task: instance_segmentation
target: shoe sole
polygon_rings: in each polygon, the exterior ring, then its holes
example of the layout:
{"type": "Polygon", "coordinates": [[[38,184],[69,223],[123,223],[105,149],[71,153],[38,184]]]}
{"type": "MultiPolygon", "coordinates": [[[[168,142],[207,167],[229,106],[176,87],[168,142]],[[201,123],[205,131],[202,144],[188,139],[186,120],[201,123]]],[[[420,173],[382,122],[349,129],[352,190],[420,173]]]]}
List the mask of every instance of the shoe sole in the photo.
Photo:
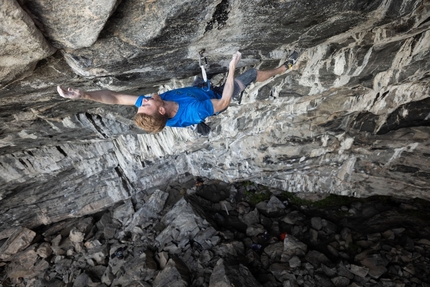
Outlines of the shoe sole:
{"type": "Polygon", "coordinates": [[[286,69],[291,69],[292,67],[297,61],[299,54],[297,51],[294,51],[289,57],[289,59],[283,64],[288,68],[286,69]]]}

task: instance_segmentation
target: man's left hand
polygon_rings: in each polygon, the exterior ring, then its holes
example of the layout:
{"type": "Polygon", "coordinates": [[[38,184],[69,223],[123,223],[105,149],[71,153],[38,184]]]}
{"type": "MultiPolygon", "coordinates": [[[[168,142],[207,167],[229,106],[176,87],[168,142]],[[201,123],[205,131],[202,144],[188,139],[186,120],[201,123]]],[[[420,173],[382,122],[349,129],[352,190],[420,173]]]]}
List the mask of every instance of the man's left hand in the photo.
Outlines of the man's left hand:
{"type": "Polygon", "coordinates": [[[68,87],[70,88],[65,89],[61,86],[57,86],[57,91],[61,97],[72,99],[83,99],[85,94],[83,90],[75,89],[68,87]]]}

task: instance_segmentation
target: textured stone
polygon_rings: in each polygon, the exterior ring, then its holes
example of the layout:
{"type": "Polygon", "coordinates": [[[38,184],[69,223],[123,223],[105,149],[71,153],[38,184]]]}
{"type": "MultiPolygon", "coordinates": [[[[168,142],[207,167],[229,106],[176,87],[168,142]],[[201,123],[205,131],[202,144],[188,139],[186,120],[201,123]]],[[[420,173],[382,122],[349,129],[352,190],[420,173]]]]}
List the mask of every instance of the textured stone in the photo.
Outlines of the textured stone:
{"type": "Polygon", "coordinates": [[[49,268],[49,263],[44,259],[40,259],[34,249],[31,247],[20,253],[15,257],[13,259],[8,268],[7,276],[12,279],[16,279],[21,278],[30,279],[35,277],[39,275],[49,268]]]}
{"type": "Polygon", "coordinates": [[[264,201],[258,203],[256,206],[262,213],[268,216],[277,216],[284,213],[285,211],[285,205],[275,196],[271,196],[269,201],[268,202],[264,201]]]}
{"type": "Polygon", "coordinates": [[[30,245],[33,239],[36,235],[35,231],[25,228],[20,228],[5,242],[3,244],[0,248],[0,259],[5,261],[10,260],[13,255],[23,250],[30,245]]]}
{"type": "Polygon", "coordinates": [[[258,287],[262,285],[254,278],[252,274],[248,269],[248,268],[242,265],[226,265],[223,259],[219,259],[217,263],[212,273],[211,272],[209,287],[219,287],[230,286],[234,283],[235,285],[242,286],[258,287]]]}
{"type": "Polygon", "coordinates": [[[247,226],[251,226],[252,224],[256,224],[260,222],[260,214],[257,208],[256,208],[251,211],[247,213],[240,216],[239,217],[242,222],[244,222],[247,226]]]}
{"type": "Polygon", "coordinates": [[[38,61],[43,59],[54,53],[55,51],[44,38],[42,34],[36,27],[29,15],[23,10],[15,0],[6,0],[1,2],[0,17],[0,25],[2,28],[2,33],[0,36],[0,88],[10,81],[20,76],[27,72],[31,72],[35,67],[38,61]]]}
{"type": "MultiPolygon", "coordinates": [[[[129,212],[120,212],[128,209],[120,208],[123,204],[116,205],[100,214],[39,228],[38,232],[48,237],[36,236],[32,245],[12,256],[8,262],[0,262],[7,284],[15,286],[58,286],[66,284],[77,286],[210,286],[282,286],[315,286],[367,286],[422,285],[430,275],[427,267],[429,256],[425,240],[430,234],[427,222],[414,214],[414,220],[399,206],[398,199],[380,201],[380,197],[363,200],[367,204],[376,206],[380,212],[370,220],[374,226],[373,234],[388,230],[392,223],[385,218],[386,210],[394,217],[397,226],[405,226],[404,235],[395,237],[375,236],[372,248],[363,252],[358,248],[347,248],[348,256],[343,255],[349,235],[354,243],[359,239],[367,238],[369,218],[358,214],[354,216],[336,212],[339,207],[318,209],[314,206],[300,206],[290,202],[289,210],[302,210],[303,220],[297,222],[293,227],[283,222],[283,216],[268,218],[261,216],[263,223],[268,226],[275,225],[280,229],[301,229],[296,238],[288,233],[282,242],[276,236],[280,233],[266,233],[251,237],[231,226],[227,230],[219,231],[213,227],[221,228],[218,217],[225,216],[231,222],[243,215],[235,212],[235,201],[230,202],[233,213],[220,215],[220,207],[194,195],[184,195],[174,206],[163,204],[166,192],[153,188],[144,200],[141,194],[137,194],[127,201],[134,203],[139,199],[134,215],[142,213],[143,205],[153,203],[155,208],[147,213],[154,223],[136,233],[126,231],[128,220],[120,220],[124,214],[131,219],[129,212]],[[315,213],[324,218],[330,218],[340,232],[317,238],[309,244],[309,233],[315,213]],[[106,216],[116,216],[117,236],[107,239],[102,232],[111,224],[106,216]],[[50,247],[45,238],[53,238],[51,242],[54,255],[47,255],[42,247],[50,247]],[[331,248],[339,253],[341,258],[333,258],[325,247],[328,241],[331,248]],[[92,226],[93,219],[105,217],[92,226]],[[67,250],[59,256],[58,249],[67,250]],[[72,234],[62,239],[61,234],[72,234]],[[412,253],[404,248],[414,248],[412,253]],[[376,274],[385,269],[384,274],[376,274]]],[[[428,202],[412,200],[418,210],[429,206],[428,202]]],[[[172,183],[177,189],[182,189],[177,183],[172,183]]],[[[345,211],[350,207],[344,203],[345,211]]]]}
{"type": "MultiPolygon", "coordinates": [[[[299,193],[332,194],[364,197],[375,195],[391,195],[429,199],[429,103],[429,42],[428,2],[415,0],[383,1],[279,1],[262,1],[216,1],[154,2],[122,1],[107,22],[96,42],[88,48],[63,51],[52,56],[36,56],[42,41],[34,26],[20,20],[19,29],[11,22],[3,26],[10,31],[19,31],[27,25],[32,32],[19,34],[18,44],[3,46],[16,54],[27,70],[43,57],[32,74],[17,79],[18,72],[8,72],[0,92],[0,185],[0,210],[8,210],[0,215],[0,238],[10,237],[12,227],[23,225],[31,228],[102,211],[140,192],[150,194],[153,190],[184,174],[233,182],[250,180],[273,189],[299,193]],[[148,135],[134,127],[131,120],[135,108],[102,105],[92,102],[79,101],[71,102],[58,97],[54,89],[57,84],[71,85],[90,90],[105,88],[136,94],[162,91],[187,85],[200,70],[196,60],[201,48],[206,48],[209,61],[208,71],[215,75],[213,83],[222,82],[231,53],[240,48],[243,54],[238,72],[252,67],[265,68],[279,66],[295,47],[301,51],[299,61],[291,70],[264,83],[254,84],[247,88],[240,104],[234,102],[225,112],[206,121],[212,130],[208,137],[199,137],[189,129],[168,129],[157,135],[148,135]],[[30,50],[31,62],[22,50],[27,45],[38,45],[30,50]]],[[[18,15],[22,19],[22,9],[9,0],[2,7],[16,7],[11,10],[2,9],[2,20],[18,15]]],[[[40,17],[41,25],[48,27],[53,19],[40,17]]],[[[23,9],[30,9],[33,1],[21,1],[23,9]]],[[[60,19],[54,30],[70,19],[60,19]]],[[[334,230],[322,228],[327,236],[334,230]]],[[[68,34],[79,35],[78,29],[68,34]]]]}
{"type": "Polygon", "coordinates": [[[73,228],[70,232],[69,239],[74,243],[78,243],[83,242],[85,234],[81,232],[76,228],[73,228]]]}
{"type": "Polygon", "coordinates": [[[310,250],[306,255],[306,260],[312,264],[313,266],[318,267],[322,264],[327,264],[331,263],[329,259],[322,253],[315,250],[310,250]]]}
{"type": "Polygon", "coordinates": [[[350,281],[351,280],[345,277],[339,276],[331,279],[331,280],[335,286],[336,287],[347,287],[349,285],[350,281]]]}
{"type": "Polygon", "coordinates": [[[369,270],[368,268],[351,264],[350,271],[352,273],[360,277],[364,277],[368,274],[369,270]]]}
{"type": "Polygon", "coordinates": [[[259,224],[254,224],[250,226],[246,229],[246,234],[251,237],[256,236],[260,234],[265,232],[266,231],[263,225],[259,224]]]}
{"type": "Polygon", "coordinates": [[[38,247],[36,251],[37,255],[41,257],[41,258],[45,258],[49,257],[52,253],[53,252],[49,243],[45,242],[38,247]]]}
{"type": "Polygon", "coordinates": [[[187,270],[185,266],[177,263],[179,262],[170,259],[165,268],[155,277],[153,285],[154,287],[171,286],[178,286],[176,287],[184,286],[188,286],[190,278],[189,270],[187,270]]]}
{"type": "Polygon", "coordinates": [[[311,219],[311,223],[313,228],[317,230],[320,230],[322,227],[322,221],[320,217],[314,217],[312,218],[311,219]]]}
{"type": "Polygon", "coordinates": [[[163,208],[169,195],[169,194],[160,190],[155,191],[150,197],[147,202],[145,202],[139,210],[135,213],[133,215],[132,221],[127,229],[132,230],[134,226],[140,226],[141,228],[145,228],[151,224],[153,219],[157,218],[158,214],[163,208]]]}
{"type": "Polygon", "coordinates": [[[125,202],[113,210],[112,218],[118,221],[119,222],[123,225],[127,225],[132,218],[134,214],[134,208],[132,203],[130,200],[126,200],[125,202]]]}
{"type": "Polygon", "coordinates": [[[85,286],[91,286],[93,283],[89,276],[87,274],[83,273],[84,274],[80,274],[74,281],[72,286],[74,287],[85,286]]]}
{"type": "Polygon", "coordinates": [[[299,267],[301,265],[301,261],[300,258],[296,257],[298,256],[293,256],[288,262],[290,267],[293,268],[299,267]]]}
{"type": "Polygon", "coordinates": [[[376,254],[368,256],[359,262],[370,270],[368,274],[373,278],[378,278],[388,271],[387,270],[387,269],[384,265],[386,264],[382,259],[380,255],[376,254]]]}
{"type": "Polygon", "coordinates": [[[67,2],[67,6],[63,5],[59,5],[54,2],[44,0],[28,1],[24,1],[25,5],[32,14],[37,18],[42,30],[48,39],[55,45],[62,48],[78,49],[91,46],[97,39],[108,18],[113,12],[117,4],[117,0],[101,1],[75,0],[67,2]],[[73,9],[73,17],[70,17],[70,10],[73,9]]]}

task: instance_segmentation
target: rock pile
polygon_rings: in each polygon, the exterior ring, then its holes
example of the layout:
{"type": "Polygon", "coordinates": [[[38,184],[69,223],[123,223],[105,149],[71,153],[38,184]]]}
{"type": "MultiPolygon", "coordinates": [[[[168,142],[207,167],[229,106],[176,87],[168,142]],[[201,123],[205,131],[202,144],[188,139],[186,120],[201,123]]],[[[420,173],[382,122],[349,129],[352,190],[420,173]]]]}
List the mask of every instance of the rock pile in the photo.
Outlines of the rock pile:
{"type": "Polygon", "coordinates": [[[71,219],[33,231],[23,228],[3,242],[0,249],[0,286],[245,286],[285,287],[308,286],[352,286],[430,286],[430,228],[419,212],[429,205],[425,202],[409,202],[391,199],[358,199],[318,209],[315,205],[297,204],[298,199],[276,190],[271,190],[249,183],[228,184],[221,182],[203,182],[190,177],[184,182],[170,185],[166,190],[154,189],[146,195],[138,194],[106,211],[88,217],[71,219]]]}

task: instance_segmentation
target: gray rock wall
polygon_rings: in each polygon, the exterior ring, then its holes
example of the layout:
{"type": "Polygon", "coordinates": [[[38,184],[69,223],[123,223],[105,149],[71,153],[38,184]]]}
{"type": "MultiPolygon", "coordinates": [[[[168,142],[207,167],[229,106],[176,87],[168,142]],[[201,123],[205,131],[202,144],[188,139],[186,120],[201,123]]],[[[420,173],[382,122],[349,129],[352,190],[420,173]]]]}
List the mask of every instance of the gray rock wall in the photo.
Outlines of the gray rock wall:
{"type": "Polygon", "coordinates": [[[364,197],[377,194],[429,199],[429,128],[430,10],[428,1],[230,1],[168,1],[144,2],[138,1],[104,2],[102,10],[97,2],[74,1],[54,5],[47,1],[6,1],[0,2],[3,32],[0,36],[0,131],[0,238],[7,238],[21,225],[29,228],[99,211],[138,192],[145,192],[186,174],[233,182],[247,180],[286,191],[364,197]],[[252,67],[263,69],[280,65],[294,48],[302,53],[293,69],[264,83],[251,85],[245,92],[240,104],[234,103],[222,114],[207,121],[212,130],[208,137],[199,136],[191,130],[170,128],[157,135],[147,135],[132,125],[135,108],[102,105],[91,102],[64,100],[55,93],[56,84],[70,85],[90,90],[105,88],[139,94],[165,90],[191,84],[191,76],[199,74],[198,52],[206,48],[209,64],[208,72],[215,75],[213,83],[222,82],[231,54],[239,48],[243,54],[238,73],[252,67]]]}

